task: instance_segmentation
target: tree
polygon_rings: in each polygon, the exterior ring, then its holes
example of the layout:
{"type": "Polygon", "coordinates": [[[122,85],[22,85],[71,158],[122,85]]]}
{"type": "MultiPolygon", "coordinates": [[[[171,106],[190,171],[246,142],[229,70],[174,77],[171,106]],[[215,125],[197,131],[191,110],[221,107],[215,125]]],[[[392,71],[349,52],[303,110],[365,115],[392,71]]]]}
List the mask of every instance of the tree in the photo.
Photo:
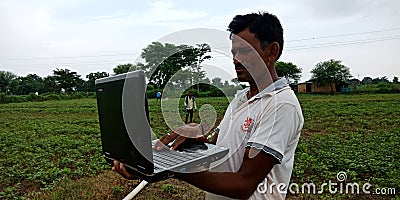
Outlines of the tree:
{"type": "MultiPolygon", "coordinates": [[[[145,48],[144,48],[141,54],[141,58],[145,59],[146,63],[143,68],[145,71],[150,83],[153,83],[156,87],[160,88],[164,88],[168,81],[179,71],[185,68],[192,68],[192,74],[194,72],[200,76],[195,78],[201,78],[202,74],[201,68],[201,64],[205,59],[209,59],[210,57],[205,55],[210,49],[208,45],[203,44],[196,47],[191,46],[187,45],[181,45],[177,46],[173,44],[167,43],[163,44],[159,42],[154,42],[145,48]]],[[[192,83],[192,79],[188,81],[192,83]]]]}
{"type": "Polygon", "coordinates": [[[231,82],[233,82],[235,86],[239,85],[240,83],[240,81],[238,81],[238,78],[235,78],[231,79],[231,82]]]}
{"type": "Polygon", "coordinates": [[[275,66],[276,67],[276,71],[279,77],[284,77],[291,83],[296,83],[300,80],[302,71],[303,70],[290,62],[284,62],[278,61],[275,66]]]}
{"type": "Polygon", "coordinates": [[[397,84],[398,82],[399,84],[399,80],[398,77],[394,76],[394,77],[392,81],[392,82],[397,84]]]}
{"type": "Polygon", "coordinates": [[[339,84],[339,85],[343,84],[349,80],[352,76],[351,76],[349,68],[341,64],[341,61],[332,59],[330,60],[318,63],[315,68],[311,70],[312,76],[311,80],[313,80],[318,84],[322,84],[326,83],[330,85],[330,90],[332,94],[333,92],[333,85],[331,84],[339,84]]]}
{"type": "Polygon", "coordinates": [[[174,74],[174,75],[173,79],[170,80],[175,83],[178,87],[184,88],[188,88],[191,84],[192,76],[192,72],[188,69],[183,69],[185,70],[181,70],[174,74]]]}
{"type": "Polygon", "coordinates": [[[109,75],[109,73],[105,72],[98,72],[94,73],[91,73],[86,76],[86,77],[88,80],[87,82],[86,80],[87,91],[94,92],[95,90],[95,80],[101,78],[108,77],[109,75]]]}
{"type": "Polygon", "coordinates": [[[364,77],[361,82],[361,83],[365,85],[366,84],[372,84],[372,80],[374,80],[370,77],[364,77]]]}
{"type": "Polygon", "coordinates": [[[227,80],[225,80],[223,84],[224,87],[228,87],[231,86],[227,80]]]}
{"type": "Polygon", "coordinates": [[[78,79],[77,80],[76,85],[73,89],[73,91],[78,92],[88,92],[88,86],[86,81],[80,78],[78,79]]]}
{"type": "Polygon", "coordinates": [[[55,70],[53,70],[54,76],[57,86],[57,91],[61,91],[63,89],[67,92],[73,92],[75,91],[80,87],[83,80],[81,78],[80,80],[80,75],[77,74],[77,72],[72,72],[68,69],[58,69],[58,68],[55,70]]]}
{"type": "Polygon", "coordinates": [[[196,88],[200,89],[197,91],[204,91],[202,92],[210,91],[212,87],[210,79],[207,77],[205,77],[202,81],[202,82],[197,84],[196,88]]]}
{"type": "MultiPolygon", "coordinates": [[[[211,56],[206,54],[210,52],[211,52],[211,48],[209,45],[204,43],[205,44],[199,44],[195,45],[198,47],[192,49],[192,56],[196,57],[196,59],[195,63],[191,65],[191,68],[193,80],[195,83],[199,83],[200,81],[204,80],[206,74],[204,70],[202,70],[202,68],[201,63],[206,60],[211,58],[211,56]]],[[[199,92],[199,84],[197,84],[197,89],[199,92]]],[[[193,83],[194,82],[189,83],[192,85],[193,83]]]]}
{"type": "Polygon", "coordinates": [[[387,83],[389,83],[389,79],[385,76],[381,77],[379,77],[372,79],[372,84],[387,83]]]}
{"type": "Polygon", "coordinates": [[[216,77],[212,79],[212,85],[216,86],[216,87],[220,88],[223,86],[222,79],[220,77],[216,77]]]}
{"type": "Polygon", "coordinates": [[[42,93],[44,92],[44,88],[43,79],[37,75],[35,74],[29,74],[25,77],[17,77],[12,83],[12,92],[13,94],[24,95],[37,92],[42,93]]]}
{"type": "Polygon", "coordinates": [[[5,71],[0,71],[0,93],[7,93],[7,90],[9,90],[10,84],[13,79],[16,78],[16,75],[11,72],[5,71]]]}
{"type": "Polygon", "coordinates": [[[46,93],[53,93],[58,92],[60,91],[57,86],[56,78],[53,76],[48,76],[44,78],[43,79],[43,87],[44,85],[43,92],[46,93]]]}
{"type": "Polygon", "coordinates": [[[113,71],[116,75],[121,74],[128,72],[133,65],[129,63],[127,64],[119,65],[113,69],[113,71]]]}
{"type": "Polygon", "coordinates": [[[137,63],[136,65],[129,63],[125,64],[123,64],[119,65],[113,69],[114,74],[116,75],[126,73],[130,71],[140,70],[143,69],[144,65],[141,63],[137,63]]]}
{"type": "Polygon", "coordinates": [[[12,79],[9,85],[7,91],[8,89],[8,93],[13,94],[19,94],[19,90],[18,92],[20,86],[21,80],[20,81],[19,77],[12,79]]]}

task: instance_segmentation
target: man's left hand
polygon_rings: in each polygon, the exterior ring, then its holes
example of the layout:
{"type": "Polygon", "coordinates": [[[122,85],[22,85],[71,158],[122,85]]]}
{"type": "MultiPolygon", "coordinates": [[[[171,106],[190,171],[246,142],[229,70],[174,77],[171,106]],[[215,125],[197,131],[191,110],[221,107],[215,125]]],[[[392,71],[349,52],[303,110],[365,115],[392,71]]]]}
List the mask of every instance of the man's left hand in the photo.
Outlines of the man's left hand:
{"type": "Polygon", "coordinates": [[[162,150],[168,144],[173,141],[174,141],[171,146],[170,150],[175,150],[182,144],[189,139],[194,139],[195,141],[206,142],[208,141],[204,135],[202,125],[195,123],[190,123],[184,125],[165,135],[160,139],[159,139],[153,147],[154,149],[158,150],[162,150]]]}

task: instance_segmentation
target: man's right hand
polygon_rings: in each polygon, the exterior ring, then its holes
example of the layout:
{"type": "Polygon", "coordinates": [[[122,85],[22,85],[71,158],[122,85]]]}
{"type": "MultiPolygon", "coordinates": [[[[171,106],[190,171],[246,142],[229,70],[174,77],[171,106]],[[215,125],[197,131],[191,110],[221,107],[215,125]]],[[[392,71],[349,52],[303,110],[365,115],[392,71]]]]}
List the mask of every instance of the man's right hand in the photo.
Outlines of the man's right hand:
{"type": "Polygon", "coordinates": [[[182,144],[189,139],[194,139],[195,141],[206,142],[208,141],[204,135],[203,136],[204,128],[201,124],[194,123],[190,123],[184,125],[165,135],[160,139],[156,142],[153,148],[157,150],[162,150],[167,145],[171,142],[174,141],[171,146],[170,148],[171,150],[175,150],[182,144]]]}
{"type": "Polygon", "coordinates": [[[121,163],[117,160],[114,160],[114,166],[112,167],[112,171],[115,171],[125,178],[131,180],[139,179],[137,177],[132,174],[129,173],[126,169],[123,163],[121,163]]]}

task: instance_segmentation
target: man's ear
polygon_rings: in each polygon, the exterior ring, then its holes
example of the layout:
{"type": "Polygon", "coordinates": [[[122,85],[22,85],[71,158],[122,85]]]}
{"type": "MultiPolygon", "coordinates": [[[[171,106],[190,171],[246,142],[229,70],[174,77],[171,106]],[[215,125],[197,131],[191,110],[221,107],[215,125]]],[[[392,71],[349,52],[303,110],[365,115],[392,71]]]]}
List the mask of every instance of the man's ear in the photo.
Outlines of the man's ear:
{"type": "Polygon", "coordinates": [[[268,44],[263,52],[265,59],[271,62],[275,62],[277,57],[278,57],[279,52],[280,48],[279,44],[277,42],[273,42],[273,43],[268,44]]]}
{"type": "Polygon", "coordinates": [[[278,56],[280,49],[280,45],[276,42],[272,42],[274,43],[269,44],[266,50],[267,52],[265,53],[269,54],[268,57],[268,59],[272,59],[270,60],[275,61],[278,56]]]}

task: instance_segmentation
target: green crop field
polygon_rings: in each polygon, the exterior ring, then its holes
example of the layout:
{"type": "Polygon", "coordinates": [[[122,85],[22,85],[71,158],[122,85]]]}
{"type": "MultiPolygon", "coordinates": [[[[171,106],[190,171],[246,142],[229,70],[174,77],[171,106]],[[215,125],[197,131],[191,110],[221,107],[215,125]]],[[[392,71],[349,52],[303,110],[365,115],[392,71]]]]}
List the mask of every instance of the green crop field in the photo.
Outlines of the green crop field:
{"type": "MultiPolygon", "coordinates": [[[[300,186],[296,194],[288,194],[289,199],[307,199],[311,198],[322,199],[358,199],[362,198],[373,199],[384,199],[399,198],[400,184],[400,94],[367,94],[363,95],[298,95],[302,106],[305,122],[302,134],[295,157],[295,163],[291,182],[300,186]],[[326,184],[331,182],[343,185],[357,183],[360,187],[359,194],[350,194],[345,192],[346,188],[332,192],[326,184]],[[316,195],[301,191],[303,183],[313,183],[316,187],[316,195]],[[339,182],[337,175],[339,172],[347,174],[344,182],[339,182]],[[372,194],[364,194],[362,186],[370,183],[369,190],[372,194]],[[375,194],[379,192],[387,194],[375,194]]],[[[102,157],[100,133],[95,99],[82,99],[78,100],[70,100],[0,104],[0,199],[120,199],[134,188],[139,182],[126,180],[112,172],[102,157]]],[[[150,184],[138,195],[138,199],[202,199],[205,193],[179,180],[170,179],[158,183],[150,184]]],[[[163,119],[159,101],[150,98],[149,105],[153,133],[159,136],[170,131],[163,119]]],[[[227,98],[196,98],[198,106],[211,103],[217,113],[217,121],[221,120],[228,103],[227,98]]],[[[199,117],[195,115],[194,122],[199,122],[199,117]]],[[[296,192],[296,187],[290,188],[296,192]]]]}

